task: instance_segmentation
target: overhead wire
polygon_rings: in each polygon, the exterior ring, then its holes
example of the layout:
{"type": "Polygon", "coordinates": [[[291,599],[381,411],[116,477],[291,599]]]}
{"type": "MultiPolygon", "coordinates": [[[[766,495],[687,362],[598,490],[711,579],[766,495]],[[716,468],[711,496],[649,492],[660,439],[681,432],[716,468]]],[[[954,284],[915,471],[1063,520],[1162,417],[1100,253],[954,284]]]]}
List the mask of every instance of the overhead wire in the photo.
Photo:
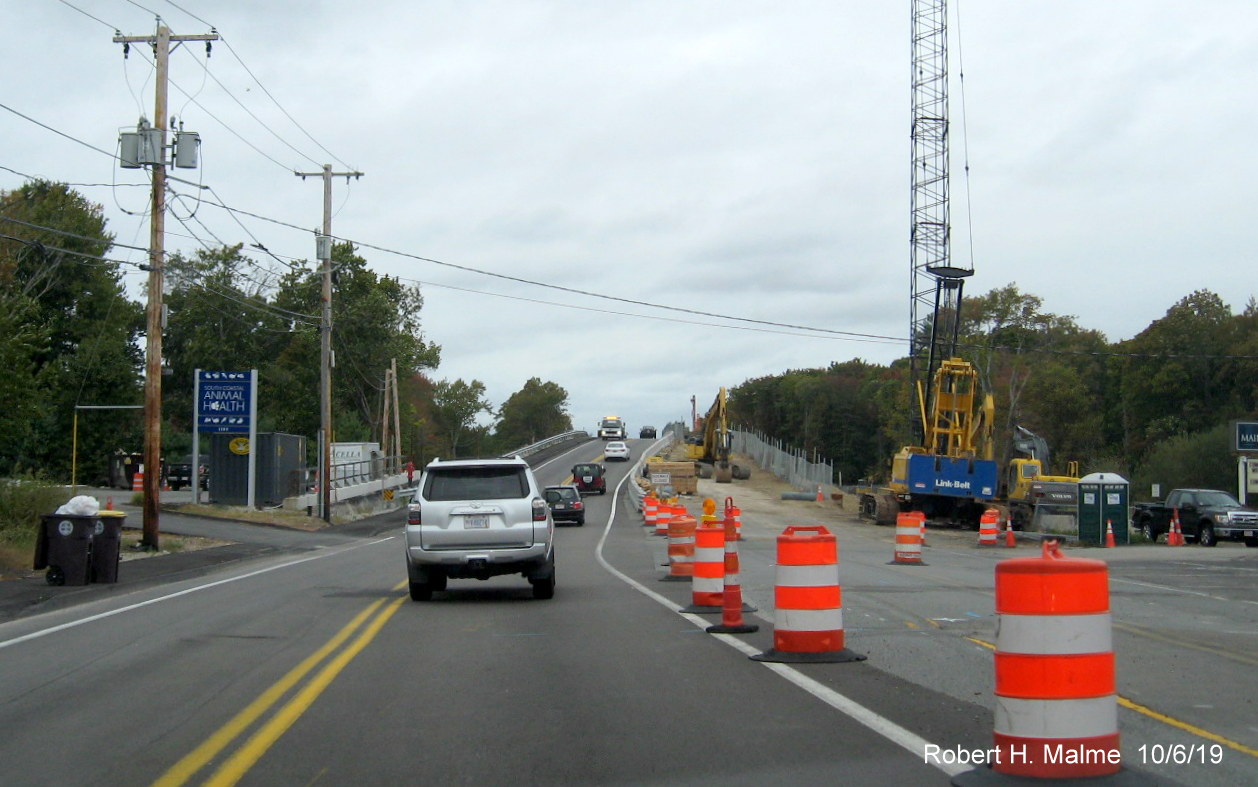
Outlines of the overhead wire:
{"type": "Polygon", "coordinates": [[[40,180],[76,188],[102,188],[135,187],[151,188],[151,183],[101,183],[69,182],[32,175],[1,164],[0,169],[29,180],[40,180]]]}
{"type": "MultiPolygon", "coordinates": [[[[165,0],[166,3],[195,20],[215,31],[219,36],[218,41],[226,47],[229,52],[262,92],[289,121],[309,140],[330,157],[347,169],[354,169],[320,142],[288,111],[262,82],[235,49],[228,38],[218,31],[217,26],[198,16],[172,0],[165,0]]],[[[291,144],[250,111],[211,73],[210,77],[232,97],[247,112],[274,136],[300,156],[317,165],[320,163],[291,144]]]]}
{"type": "Polygon", "coordinates": [[[263,92],[290,121],[297,128],[313,143],[334,160],[348,170],[356,169],[338,157],[308,132],[279,102],[261,82],[235,50],[227,39],[220,34],[220,39],[229,51],[236,59],[263,92]]]}
{"type": "MultiPolygon", "coordinates": [[[[832,336],[854,341],[891,342],[902,343],[904,338],[884,335],[831,329],[728,315],[620,297],[537,281],[444,261],[341,236],[331,236],[336,240],[356,246],[482,276],[588,297],[673,312],[762,326],[766,328],[809,332],[795,335],[810,336],[821,334],[821,338],[832,336]]],[[[1048,348],[1037,348],[1032,352],[1046,352],[1079,355],[1134,357],[1251,359],[1258,356],[1242,355],[1196,355],[1120,353],[1064,350],[1048,348]]],[[[206,204],[225,210],[243,227],[239,214],[280,226],[304,232],[311,231],[294,224],[227,205],[214,191],[209,189],[218,201],[204,200],[206,204]]],[[[74,137],[37,120],[1,102],[1,108],[47,130],[118,161],[118,156],[74,137]]],[[[197,101],[190,97],[190,101],[208,113],[213,119],[254,150],[287,171],[290,169],[249,142],[206,109],[197,101]]],[[[613,313],[650,319],[668,319],[647,315],[611,312],[613,313]]],[[[125,260],[111,260],[120,264],[147,267],[125,260]]],[[[1010,349],[985,347],[977,345],[960,345],[978,349],[1010,349]]],[[[255,246],[275,256],[259,242],[255,240],[255,246]]],[[[190,94],[176,83],[176,88],[185,95],[190,94]]],[[[540,301],[534,301],[564,307],[569,305],[540,301]]],[[[501,297],[517,297],[488,293],[481,293],[501,297]]],[[[126,0],[137,7],[144,8],[131,0],[126,0]]],[[[59,0],[70,7],[79,10],[63,0],[59,0]]]]}
{"type": "Polygon", "coordinates": [[[0,103],[0,109],[3,109],[29,122],[41,127],[77,144],[81,145],[111,158],[116,158],[115,154],[72,136],[25,114],[5,104],[0,103]]]}
{"type": "MultiPolygon", "coordinates": [[[[239,99],[217,76],[212,73],[207,65],[197,60],[195,61],[204,69],[203,73],[223,90],[226,95],[230,98],[247,114],[278,141],[299,156],[318,166],[319,162],[293,145],[272,128],[239,99]]],[[[198,101],[197,107],[204,108],[198,101]]],[[[189,51],[189,57],[194,55],[189,51]]],[[[186,107],[188,102],[184,102],[186,107]]]]}

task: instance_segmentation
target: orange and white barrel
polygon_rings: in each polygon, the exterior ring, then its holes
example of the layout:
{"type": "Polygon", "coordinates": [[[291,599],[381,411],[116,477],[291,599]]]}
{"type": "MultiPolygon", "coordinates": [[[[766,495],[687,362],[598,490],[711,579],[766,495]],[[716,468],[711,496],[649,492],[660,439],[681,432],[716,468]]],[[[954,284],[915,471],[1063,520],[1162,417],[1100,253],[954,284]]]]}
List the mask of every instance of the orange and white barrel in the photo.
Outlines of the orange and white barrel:
{"type": "Polygon", "coordinates": [[[144,470],[143,465],[139,465],[133,476],[132,491],[135,492],[141,492],[144,488],[144,470]]]}
{"type": "Polygon", "coordinates": [[[978,546],[982,547],[997,546],[998,541],[999,523],[999,510],[992,508],[988,508],[983,513],[980,520],[978,546]]]}
{"type": "Polygon", "coordinates": [[[921,538],[925,517],[917,512],[900,512],[897,516],[892,564],[922,565],[921,550],[921,538]]]}
{"type": "Polygon", "coordinates": [[[994,739],[998,756],[991,769],[1004,774],[1040,778],[1075,778],[1108,775],[1121,770],[1107,565],[1103,561],[1063,557],[1056,541],[1047,541],[1040,557],[1007,559],[996,566],[995,606],[998,617],[995,659],[995,708],[994,739]]]}
{"type": "Polygon", "coordinates": [[[690,581],[693,576],[695,544],[695,533],[697,524],[694,518],[687,514],[671,517],[668,527],[668,543],[667,550],[669,573],[660,581],[690,581]]]}
{"type": "Polygon", "coordinates": [[[697,613],[720,612],[723,605],[725,553],[725,532],[723,524],[712,522],[703,522],[695,531],[694,565],[692,584],[692,604],[681,611],[697,613]]]}
{"type": "Polygon", "coordinates": [[[760,661],[783,662],[837,662],[863,660],[865,656],[853,653],[845,647],[840,584],[838,580],[838,540],[824,526],[794,526],[788,528],[777,538],[777,559],[773,648],[750,658],[760,661]]]}
{"type": "Polygon", "coordinates": [[[659,500],[653,493],[648,493],[643,500],[643,513],[645,526],[654,528],[656,524],[656,519],[658,514],[659,500]]]}

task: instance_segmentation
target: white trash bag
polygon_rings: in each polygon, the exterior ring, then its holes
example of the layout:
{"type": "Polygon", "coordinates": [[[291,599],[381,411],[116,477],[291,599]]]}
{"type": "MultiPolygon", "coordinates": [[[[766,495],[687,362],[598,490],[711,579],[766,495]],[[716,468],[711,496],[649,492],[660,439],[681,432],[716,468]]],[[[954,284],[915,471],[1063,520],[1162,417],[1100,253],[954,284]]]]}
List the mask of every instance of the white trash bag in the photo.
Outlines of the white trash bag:
{"type": "Polygon", "coordinates": [[[72,498],[66,503],[59,507],[55,513],[61,515],[95,516],[99,513],[100,507],[99,501],[95,498],[90,496],[80,495],[72,498]]]}

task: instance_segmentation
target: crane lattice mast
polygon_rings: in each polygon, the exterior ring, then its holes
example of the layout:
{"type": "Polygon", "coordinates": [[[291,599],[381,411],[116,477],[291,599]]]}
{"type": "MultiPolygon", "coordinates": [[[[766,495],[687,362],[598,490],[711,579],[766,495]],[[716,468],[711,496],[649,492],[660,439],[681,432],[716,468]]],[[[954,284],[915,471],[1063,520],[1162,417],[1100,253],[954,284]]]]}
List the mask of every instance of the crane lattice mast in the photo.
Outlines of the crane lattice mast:
{"type": "Polygon", "coordinates": [[[912,0],[912,97],[911,313],[910,342],[911,374],[915,390],[920,383],[926,394],[923,406],[929,410],[933,374],[941,361],[955,355],[964,279],[974,273],[972,268],[953,266],[950,257],[947,12],[947,0],[912,0]]]}

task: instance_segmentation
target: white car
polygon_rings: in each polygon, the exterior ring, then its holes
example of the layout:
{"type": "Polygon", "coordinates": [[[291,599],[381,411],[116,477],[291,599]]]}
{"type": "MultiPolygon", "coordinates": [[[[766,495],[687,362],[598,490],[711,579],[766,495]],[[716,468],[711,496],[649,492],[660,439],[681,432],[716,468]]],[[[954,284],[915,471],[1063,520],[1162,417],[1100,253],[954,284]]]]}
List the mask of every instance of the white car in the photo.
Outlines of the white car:
{"type": "Polygon", "coordinates": [[[626,443],[621,441],[613,441],[606,444],[604,448],[605,459],[608,461],[616,460],[627,461],[630,459],[630,450],[626,443]]]}

